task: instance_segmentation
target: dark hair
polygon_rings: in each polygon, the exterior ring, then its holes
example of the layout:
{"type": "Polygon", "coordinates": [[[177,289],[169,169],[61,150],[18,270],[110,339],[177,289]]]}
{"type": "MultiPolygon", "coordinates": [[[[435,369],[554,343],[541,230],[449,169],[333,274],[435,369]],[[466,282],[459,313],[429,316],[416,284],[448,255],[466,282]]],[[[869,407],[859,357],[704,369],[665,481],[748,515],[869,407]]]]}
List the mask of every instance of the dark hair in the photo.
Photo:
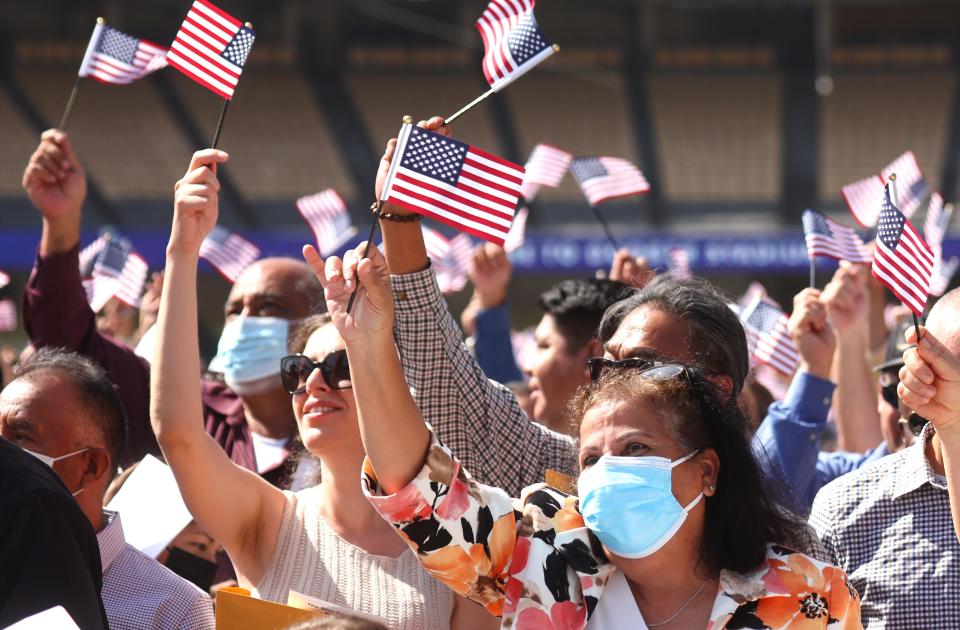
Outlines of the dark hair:
{"type": "Polygon", "coordinates": [[[598,327],[606,309],[629,294],[631,290],[627,285],[616,281],[601,279],[567,279],[555,285],[539,296],[538,305],[543,312],[552,316],[560,333],[565,337],[572,348],[579,348],[595,337],[598,327]]]}
{"type": "Polygon", "coordinates": [[[302,353],[310,337],[315,331],[332,322],[331,316],[327,313],[320,313],[311,315],[303,319],[291,323],[291,328],[288,335],[287,350],[292,353],[302,353]]]}
{"type": "Polygon", "coordinates": [[[659,411],[671,434],[685,453],[709,448],[715,451],[720,463],[715,495],[705,498],[705,518],[701,557],[704,565],[713,575],[724,569],[745,573],[763,564],[769,543],[802,550],[805,546],[804,526],[783,505],[784,494],[779,483],[767,477],[757,461],[747,430],[747,420],[736,401],[727,396],[698,368],[687,368],[688,377],[681,376],[659,381],[646,379],[638,369],[623,369],[606,371],[597,382],[579,391],[572,404],[572,409],[581,419],[587,410],[606,400],[646,401],[659,411]]]}
{"type": "Polygon", "coordinates": [[[121,464],[127,437],[127,420],[123,406],[114,385],[109,379],[104,369],[85,356],[59,348],[46,347],[38,350],[18,367],[16,380],[24,379],[31,383],[39,380],[44,374],[52,372],[74,386],[82,402],[87,408],[89,418],[103,438],[114,468],[121,464]]]}
{"type": "Polygon", "coordinates": [[[640,306],[649,304],[655,308],[680,319],[687,325],[692,335],[690,352],[699,366],[715,373],[731,376],[734,386],[733,393],[735,398],[741,391],[749,370],[749,357],[744,330],[739,320],[730,307],[732,300],[703,278],[680,279],[670,274],[659,276],[643,288],[610,307],[605,313],[599,326],[599,338],[602,343],[607,343],[627,316],[640,306]]]}

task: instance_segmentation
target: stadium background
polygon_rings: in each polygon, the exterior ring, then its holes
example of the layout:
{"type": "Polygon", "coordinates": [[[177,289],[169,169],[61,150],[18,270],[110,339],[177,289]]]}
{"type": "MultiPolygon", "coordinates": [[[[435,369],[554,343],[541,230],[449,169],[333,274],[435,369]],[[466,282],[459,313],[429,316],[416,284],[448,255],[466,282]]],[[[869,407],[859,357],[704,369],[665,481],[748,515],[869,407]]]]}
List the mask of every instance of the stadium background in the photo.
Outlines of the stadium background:
{"type": "MultiPolygon", "coordinates": [[[[602,207],[620,240],[661,268],[666,248],[678,244],[689,249],[694,272],[716,279],[731,292],[741,291],[751,279],[761,279],[784,305],[808,278],[799,212],[814,206],[852,226],[839,193],[841,185],[874,173],[904,150],[913,149],[931,187],[953,202],[960,168],[960,101],[956,95],[960,42],[959,2],[820,0],[541,0],[537,20],[563,51],[456,122],[456,137],[522,163],[535,143],[547,142],[581,155],[616,155],[637,163],[653,187],[648,195],[602,207]]],[[[333,186],[347,200],[362,233],[368,225],[374,173],[385,140],[399,129],[401,115],[448,115],[488,88],[480,71],[481,42],[472,25],[486,3],[475,0],[219,0],[224,10],[253,22],[258,37],[227,117],[221,147],[232,154],[223,176],[221,222],[259,244],[266,254],[293,254],[311,234],[292,203],[297,197],[333,186]]],[[[221,101],[174,70],[165,70],[127,87],[85,81],[69,127],[92,184],[84,216],[85,244],[106,224],[129,236],[154,269],[160,267],[170,218],[172,184],[183,174],[191,152],[210,143],[221,101]]],[[[41,222],[20,189],[21,173],[40,131],[58,122],[97,15],[124,31],[168,46],[189,6],[188,0],[37,0],[0,3],[0,267],[14,276],[13,290],[20,291],[33,260],[41,222]]],[[[533,295],[558,277],[589,275],[612,253],[569,174],[560,189],[543,189],[531,210],[526,246],[515,254],[514,297],[533,295]]],[[[205,350],[214,342],[228,285],[210,271],[200,279],[205,350]]],[[[519,324],[533,322],[536,309],[528,298],[512,310],[519,324]]],[[[947,238],[944,256],[960,253],[960,242],[947,238]]],[[[466,290],[451,300],[456,310],[467,300],[466,290]]],[[[820,273],[821,287],[832,267],[825,262],[820,273]]],[[[21,332],[0,339],[22,341],[21,332]]]]}

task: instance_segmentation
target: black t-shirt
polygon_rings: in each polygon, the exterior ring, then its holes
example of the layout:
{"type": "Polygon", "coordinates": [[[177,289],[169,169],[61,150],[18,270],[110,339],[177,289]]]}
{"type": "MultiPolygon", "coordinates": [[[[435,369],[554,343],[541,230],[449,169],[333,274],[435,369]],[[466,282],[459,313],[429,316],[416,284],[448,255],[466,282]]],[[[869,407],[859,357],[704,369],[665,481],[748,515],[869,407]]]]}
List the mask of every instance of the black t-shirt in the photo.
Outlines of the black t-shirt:
{"type": "Polygon", "coordinates": [[[102,571],[98,544],[91,524],[54,471],[49,467],[0,436],[0,629],[26,617],[59,605],[64,607],[81,629],[86,630],[108,629],[108,625],[101,599],[102,571]]]}

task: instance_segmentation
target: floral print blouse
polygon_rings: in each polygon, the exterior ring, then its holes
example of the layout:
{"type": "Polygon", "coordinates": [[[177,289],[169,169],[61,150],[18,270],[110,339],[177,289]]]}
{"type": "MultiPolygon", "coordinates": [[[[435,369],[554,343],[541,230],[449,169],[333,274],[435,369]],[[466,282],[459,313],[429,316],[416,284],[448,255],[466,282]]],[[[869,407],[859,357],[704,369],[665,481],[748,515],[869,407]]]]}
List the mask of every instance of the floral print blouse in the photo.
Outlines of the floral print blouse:
{"type": "MultiPolygon", "coordinates": [[[[540,484],[526,488],[518,501],[510,498],[502,490],[476,483],[442,444],[433,436],[425,466],[410,484],[395,494],[384,496],[368,460],[363,471],[363,487],[372,504],[417,554],[425,569],[458,593],[471,598],[502,619],[502,627],[520,630],[555,628],[569,630],[584,628],[603,594],[605,585],[618,569],[606,559],[599,541],[585,526],[578,509],[578,498],[540,484]]],[[[795,630],[860,628],[859,597],[842,570],[782,547],[770,546],[765,564],[747,575],[724,571],[707,630],[781,628],[795,630]]]]}

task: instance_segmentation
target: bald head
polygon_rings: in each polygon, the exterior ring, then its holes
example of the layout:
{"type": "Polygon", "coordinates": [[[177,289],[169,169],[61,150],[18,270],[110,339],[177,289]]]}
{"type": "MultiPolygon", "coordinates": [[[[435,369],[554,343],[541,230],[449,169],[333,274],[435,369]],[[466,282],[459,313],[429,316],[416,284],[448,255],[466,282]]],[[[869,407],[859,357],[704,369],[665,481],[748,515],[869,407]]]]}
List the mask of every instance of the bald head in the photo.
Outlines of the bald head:
{"type": "Polygon", "coordinates": [[[936,302],[929,314],[926,321],[926,328],[956,356],[960,356],[960,287],[947,293],[936,302]]]}
{"type": "Polygon", "coordinates": [[[249,316],[277,317],[285,319],[301,319],[311,314],[325,311],[321,285],[309,267],[302,261],[290,258],[265,258],[254,263],[244,270],[233,286],[225,306],[225,316],[227,320],[242,314],[249,316]]]}

